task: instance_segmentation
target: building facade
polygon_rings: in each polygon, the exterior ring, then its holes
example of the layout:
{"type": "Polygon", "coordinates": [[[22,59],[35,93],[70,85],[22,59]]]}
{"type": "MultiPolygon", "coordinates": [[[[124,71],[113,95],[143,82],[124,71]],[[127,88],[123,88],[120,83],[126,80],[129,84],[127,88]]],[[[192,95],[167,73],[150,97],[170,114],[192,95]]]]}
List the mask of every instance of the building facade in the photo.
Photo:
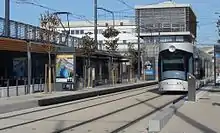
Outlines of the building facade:
{"type": "Polygon", "coordinates": [[[165,2],[153,5],[139,6],[135,6],[136,12],[136,23],[138,18],[140,18],[140,30],[141,34],[140,35],[144,40],[146,44],[155,44],[159,42],[189,42],[194,43],[196,38],[196,17],[190,5],[188,4],[177,4],[171,1],[167,1],[165,2]],[[139,11],[139,15],[138,17],[138,13],[139,11]]]}
{"type": "MultiPolygon", "coordinates": [[[[154,72],[155,79],[157,79],[158,75],[157,69],[159,49],[159,44],[161,43],[172,42],[189,42],[193,44],[195,43],[196,37],[196,17],[190,5],[188,4],[178,4],[172,1],[168,1],[160,3],[151,5],[140,5],[135,7],[136,25],[137,23],[137,26],[139,21],[140,31],[140,36],[143,40],[144,42],[142,46],[140,46],[144,49],[142,55],[142,60],[144,65],[148,62],[152,62],[149,60],[155,60],[155,62],[151,63],[152,69],[154,72]]],[[[146,76],[149,77],[150,75],[146,76]]]]}
{"type": "MultiPolygon", "coordinates": [[[[114,27],[120,32],[118,36],[117,36],[119,39],[118,44],[118,51],[122,53],[122,54],[127,51],[128,42],[129,43],[133,43],[136,49],[137,47],[137,42],[138,38],[136,36],[136,29],[135,20],[115,20],[115,24],[114,27]]],[[[91,33],[90,37],[91,36],[93,39],[94,35],[94,24],[86,21],[76,21],[72,22],[69,22],[70,31],[70,35],[75,37],[82,38],[87,33],[91,33]]],[[[104,44],[106,39],[102,34],[105,29],[109,26],[111,26],[113,25],[113,21],[111,20],[101,20],[99,21],[98,22],[98,28],[97,26],[98,32],[97,37],[99,45],[98,48],[101,50],[105,50],[105,46],[102,44],[104,44]]],[[[60,28],[56,29],[60,32],[64,32],[64,30],[61,26],[60,28]]],[[[67,27],[67,23],[65,22],[64,21],[64,26],[67,27]]],[[[69,30],[68,28],[65,30],[69,30]]]]}

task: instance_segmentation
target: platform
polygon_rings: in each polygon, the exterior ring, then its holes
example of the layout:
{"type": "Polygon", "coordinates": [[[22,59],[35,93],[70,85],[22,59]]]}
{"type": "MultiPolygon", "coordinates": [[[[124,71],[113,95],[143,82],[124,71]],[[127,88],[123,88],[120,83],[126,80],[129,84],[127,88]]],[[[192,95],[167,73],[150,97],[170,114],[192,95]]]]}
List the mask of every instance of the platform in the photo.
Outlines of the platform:
{"type": "Polygon", "coordinates": [[[127,84],[119,84],[112,86],[106,86],[94,88],[90,88],[81,90],[73,91],[66,91],[47,93],[37,93],[26,95],[13,97],[5,98],[1,98],[0,101],[0,113],[4,113],[19,110],[31,108],[39,106],[43,106],[55,104],[72,101],[96,96],[103,95],[116,92],[143,87],[157,84],[157,81],[148,81],[144,82],[140,82],[127,84]]]}
{"type": "Polygon", "coordinates": [[[208,133],[215,133],[220,132],[220,128],[219,125],[220,121],[219,117],[220,107],[220,88],[217,88],[213,87],[213,88],[205,93],[195,102],[188,102],[186,101],[182,107],[177,110],[175,114],[161,131],[161,133],[184,133],[182,132],[191,133],[199,133],[203,132],[208,133]]]}

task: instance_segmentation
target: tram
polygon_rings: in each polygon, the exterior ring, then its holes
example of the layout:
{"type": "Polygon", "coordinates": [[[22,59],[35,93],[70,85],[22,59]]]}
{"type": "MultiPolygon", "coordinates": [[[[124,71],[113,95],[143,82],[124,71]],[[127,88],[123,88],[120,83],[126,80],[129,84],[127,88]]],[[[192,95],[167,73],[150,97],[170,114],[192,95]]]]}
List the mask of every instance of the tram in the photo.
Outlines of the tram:
{"type": "Polygon", "coordinates": [[[158,65],[159,87],[159,91],[188,91],[188,89],[187,74],[190,73],[194,75],[196,79],[196,89],[197,89],[203,84],[199,81],[202,80],[206,75],[206,69],[208,72],[208,68],[206,68],[208,63],[204,63],[211,60],[211,58],[209,58],[207,54],[205,54],[197,48],[191,43],[185,42],[173,42],[171,43],[161,43],[159,47],[158,65]]]}

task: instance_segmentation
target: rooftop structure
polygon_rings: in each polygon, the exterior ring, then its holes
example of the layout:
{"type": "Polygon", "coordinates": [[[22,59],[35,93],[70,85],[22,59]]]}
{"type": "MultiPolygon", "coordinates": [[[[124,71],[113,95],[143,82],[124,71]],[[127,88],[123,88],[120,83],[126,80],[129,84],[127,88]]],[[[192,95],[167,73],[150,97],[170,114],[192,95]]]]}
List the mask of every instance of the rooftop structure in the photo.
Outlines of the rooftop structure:
{"type": "Polygon", "coordinates": [[[190,5],[188,4],[177,4],[171,1],[167,1],[162,3],[151,5],[135,6],[136,12],[136,19],[138,19],[138,12],[140,12],[139,16],[140,18],[140,23],[141,37],[143,37],[146,42],[146,43],[150,43],[167,42],[172,42],[176,41],[179,42],[183,41],[190,42],[194,42],[196,38],[196,17],[190,5]]]}

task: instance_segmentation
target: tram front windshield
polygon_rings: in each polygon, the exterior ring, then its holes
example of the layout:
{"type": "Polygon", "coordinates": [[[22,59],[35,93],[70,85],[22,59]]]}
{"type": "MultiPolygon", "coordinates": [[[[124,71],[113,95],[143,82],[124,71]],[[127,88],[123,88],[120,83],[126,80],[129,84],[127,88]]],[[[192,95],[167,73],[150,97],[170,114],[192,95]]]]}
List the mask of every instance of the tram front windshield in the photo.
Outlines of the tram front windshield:
{"type": "Polygon", "coordinates": [[[168,71],[184,71],[185,67],[184,66],[184,58],[183,54],[181,57],[178,53],[178,55],[172,54],[171,55],[166,57],[167,56],[163,56],[163,61],[162,59],[163,67],[163,72],[168,71]]]}
{"type": "Polygon", "coordinates": [[[167,50],[162,52],[161,52],[159,56],[160,56],[159,62],[160,66],[160,76],[161,74],[160,80],[171,79],[177,79],[186,80],[186,73],[188,72],[189,60],[191,56],[192,58],[192,54],[183,51],[177,50],[174,52],[172,53],[167,50]]]}

